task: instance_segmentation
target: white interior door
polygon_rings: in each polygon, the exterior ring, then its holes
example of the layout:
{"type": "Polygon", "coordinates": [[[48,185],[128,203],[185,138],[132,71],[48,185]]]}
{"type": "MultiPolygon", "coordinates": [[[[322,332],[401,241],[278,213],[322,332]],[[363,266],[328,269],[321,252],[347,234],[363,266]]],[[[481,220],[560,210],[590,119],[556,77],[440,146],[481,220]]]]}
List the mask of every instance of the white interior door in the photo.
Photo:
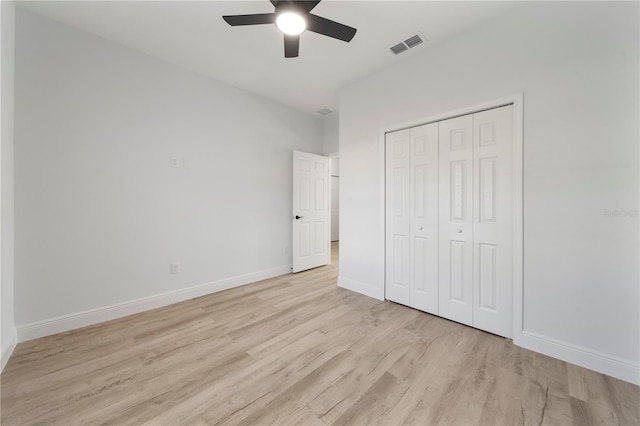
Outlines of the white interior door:
{"type": "Polygon", "coordinates": [[[473,219],[472,215],[473,199],[473,120],[471,114],[439,122],[439,278],[439,306],[440,316],[469,325],[473,325],[472,285],[473,281],[473,219]]]}
{"type": "Polygon", "coordinates": [[[474,266],[473,274],[474,290],[473,323],[475,327],[506,337],[512,337],[513,273],[513,164],[512,156],[513,147],[513,106],[511,105],[474,114],[474,151],[473,155],[474,169],[474,218],[473,222],[474,266]]]}
{"type": "Polygon", "coordinates": [[[386,134],[386,222],[385,226],[386,242],[385,253],[386,271],[385,298],[398,303],[409,305],[410,297],[410,161],[410,130],[403,130],[386,134]]]}
{"type": "Polygon", "coordinates": [[[438,233],[438,170],[439,166],[438,147],[438,123],[432,123],[410,129],[410,185],[409,189],[410,199],[410,251],[411,255],[410,264],[410,301],[409,306],[437,315],[439,311],[438,282],[438,252],[439,248],[438,233]]]}
{"type": "Polygon", "coordinates": [[[329,234],[330,230],[329,207],[329,175],[328,158],[313,154],[293,151],[293,235],[292,252],[293,256],[292,267],[293,272],[298,272],[327,264],[330,258],[329,253],[330,243],[329,234]]]}

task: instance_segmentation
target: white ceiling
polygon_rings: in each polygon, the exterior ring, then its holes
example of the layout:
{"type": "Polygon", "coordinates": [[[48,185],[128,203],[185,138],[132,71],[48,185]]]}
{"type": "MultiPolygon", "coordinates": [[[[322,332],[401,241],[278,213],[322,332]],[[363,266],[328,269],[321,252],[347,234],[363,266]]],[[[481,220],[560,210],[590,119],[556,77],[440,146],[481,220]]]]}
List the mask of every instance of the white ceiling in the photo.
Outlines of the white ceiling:
{"type": "Polygon", "coordinates": [[[512,8],[522,2],[502,1],[349,1],[323,0],[312,13],[358,28],[358,32],[351,42],[347,43],[309,32],[301,34],[300,57],[285,59],[283,53],[283,36],[274,25],[231,27],[222,20],[221,15],[261,13],[273,12],[273,7],[268,0],[252,1],[20,1],[19,6],[124,45],[311,114],[322,108],[338,110],[338,90],[348,84],[416,54],[425,54],[429,48],[512,8]],[[426,42],[398,56],[392,54],[388,48],[419,31],[427,38],[426,42]]]}

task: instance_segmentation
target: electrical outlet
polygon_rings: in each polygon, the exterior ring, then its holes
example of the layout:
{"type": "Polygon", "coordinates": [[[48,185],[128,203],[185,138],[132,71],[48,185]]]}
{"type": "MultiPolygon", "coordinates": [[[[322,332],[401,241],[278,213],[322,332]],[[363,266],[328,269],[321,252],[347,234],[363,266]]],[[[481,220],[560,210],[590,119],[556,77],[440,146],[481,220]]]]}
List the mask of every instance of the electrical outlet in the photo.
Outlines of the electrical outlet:
{"type": "Polygon", "coordinates": [[[170,164],[172,168],[179,168],[180,166],[180,161],[178,157],[170,157],[170,164]]]}
{"type": "Polygon", "coordinates": [[[171,274],[177,274],[181,272],[181,267],[180,263],[176,262],[177,263],[172,263],[170,264],[170,268],[171,274]]]}
{"type": "Polygon", "coordinates": [[[287,245],[286,244],[283,248],[283,254],[285,254],[289,253],[289,246],[287,245]]]}

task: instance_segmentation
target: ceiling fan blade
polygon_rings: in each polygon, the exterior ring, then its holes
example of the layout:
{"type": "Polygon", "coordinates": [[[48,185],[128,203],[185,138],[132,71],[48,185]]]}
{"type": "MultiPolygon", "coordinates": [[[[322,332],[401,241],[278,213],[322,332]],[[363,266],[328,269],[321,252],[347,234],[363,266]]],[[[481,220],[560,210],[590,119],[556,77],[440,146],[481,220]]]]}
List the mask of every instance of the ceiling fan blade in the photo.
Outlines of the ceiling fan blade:
{"type": "Polygon", "coordinates": [[[301,3],[303,5],[307,12],[309,12],[315,8],[320,2],[322,0],[316,0],[318,1],[313,0],[315,1],[302,1],[298,3],[301,3]]]}
{"type": "Polygon", "coordinates": [[[266,13],[264,14],[235,15],[227,16],[223,16],[223,18],[229,25],[234,26],[252,25],[267,24],[275,23],[275,13],[266,13]]]}
{"type": "Polygon", "coordinates": [[[310,13],[308,16],[307,30],[348,42],[352,40],[356,33],[356,29],[340,23],[315,15],[310,13]]]}
{"type": "Polygon", "coordinates": [[[284,44],[285,58],[298,57],[299,51],[299,42],[300,38],[298,34],[294,36],[284,34],[284,44]]]}

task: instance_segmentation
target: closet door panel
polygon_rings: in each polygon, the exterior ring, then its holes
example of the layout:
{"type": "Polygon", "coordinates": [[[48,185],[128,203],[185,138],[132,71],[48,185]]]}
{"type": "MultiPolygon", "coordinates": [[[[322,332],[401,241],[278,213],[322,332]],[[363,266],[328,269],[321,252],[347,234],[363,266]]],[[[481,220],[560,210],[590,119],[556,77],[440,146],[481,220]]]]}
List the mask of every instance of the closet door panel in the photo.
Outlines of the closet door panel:
{"type": "Polygon", "coordinates": [[[410,131],[411,170],[410,185],[410,210],[411,214],[410,235],[411,270],[410,305],[414,308],[434,314],[438,314],[438,215],[438,122],[413,128],[410,131]]]}
{"type": "Polygon", "coordinates": [[[473,324],[473,241],[473,121],[472,116],[468,115],[439,122],[439,315],[469,325],[473,324]]]}
{"type": "Polygon", "coordinates": [[[473,276],[474,284],[473,326],[506,337],[512,337],[513,287],[512,231],[513,227],[513,161],[512,157],[513,133],[512,117],[513,113],[513,106],[506,106],[474,114],[474,149],[473,153],[474,171],[474,216],[473,220],[474,264],[473,276]]]}
{"type": "Polygon", "coordinates": [[[403,130],[386,134],[386,174],[385,178],[386,194],[386,220],[385,227],[386,247],[385,260],[386,266],[385,289],[385,298],[402,304],[409,305],[411,272],[410,257],[410,176],[411,172],[410,151],[410,130],[403,130]]]}

